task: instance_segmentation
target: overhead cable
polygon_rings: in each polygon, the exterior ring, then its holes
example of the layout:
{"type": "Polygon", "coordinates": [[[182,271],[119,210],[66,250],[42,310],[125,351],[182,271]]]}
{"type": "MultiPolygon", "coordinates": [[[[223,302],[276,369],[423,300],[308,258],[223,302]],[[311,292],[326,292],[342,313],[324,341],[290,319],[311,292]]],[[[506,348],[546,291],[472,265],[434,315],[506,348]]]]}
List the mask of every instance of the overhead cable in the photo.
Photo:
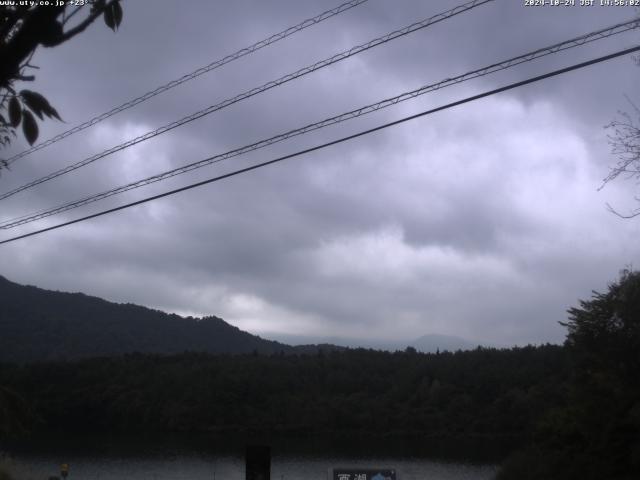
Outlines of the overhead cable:
{"type": "Polygon", "coordinates": [[[336,63],[373,48],[440,22],[494,0],[473,0],[436,15],[415,23],[342,52],[274,80],[213,105],[139,136],[92,156],[61,169],[0,195],[0,200],[10,197],[20,192],[38,185],[85,166],[107,156],[162,134],[246,99],[254,96],[298,78],[336,63]]]}
{"type": "Polygon", "coordinates": [[[296,33],[362,4],[370,0],[351,0],[332,9],[305,20],[295,25],[226,56],[210,63],[178,78],[173,80],[90,119],[45,141],[39,143],[5,160],[8,165],[36,151],[40,150],[74,134],[86,129],[121,112],[133,107],[171,89],[227,64],[286,38],[296,33]]]}
{"type": "Polygon", "coordinates": [[[593,32],[521,55],[435,83],[423,86],[417,89],[322,120],[242,147],[170,170],[74,201],[5,221],[0,224],[0,229],[9,229],[76,208],[131,190],[160,181],[260,149],[303,134],[365,115],[446,87],[513,67],[542,57],[631,30],[640,27],[640,20],[633,20],[593,32]]]}
{"type": "Polygon", "coordinates": [[[316,151],[385,129],[418,118],[496,94],[589,66],[618,57],[640,51],[640,45],[617,52],[540,75],[479,94],[391,122],[303,150],[208,179],[120,206],[102,211],[76,219],[31,232],[0,241],[0,245],[12,242],[81,222],[119,211],[212,183],[276,163],[316,151]]]}

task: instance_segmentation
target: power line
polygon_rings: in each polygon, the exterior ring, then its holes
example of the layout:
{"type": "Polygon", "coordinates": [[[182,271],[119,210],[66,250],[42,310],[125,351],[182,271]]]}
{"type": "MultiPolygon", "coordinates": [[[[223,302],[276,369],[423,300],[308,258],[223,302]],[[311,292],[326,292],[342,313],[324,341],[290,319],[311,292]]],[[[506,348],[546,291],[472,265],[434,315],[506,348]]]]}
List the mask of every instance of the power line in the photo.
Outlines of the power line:
{"type": "Polygon", "coordinates": [[[374,39],[364,44],[359,45],[274,80],[191,114],[179,120],[175,121],[97,154],[0,195],[1,200],[87,165],[107,156],[162,134],[246,99],[333,64],[378,46],[445,20],[494,0],[473,0],[449,10],[374,39]]]}
{"type": "Polygon", "coordinates": [[[549,78],[628,54],[640,51],[640,46],[634,47],[603,56],[521,81],[517,82],[441,106],[366,130],[325,143],[238,170],[143,199],[73,220],[0,241],[0,245],[36,235],[105,215],[185,191],[228,178],[279,162],[313,152],[388,128],[411,120],[506,91],[549,78]]]}
{"type": "Polygon", "coordinates": [[[115,188],[74,201],[5,221],[0,224],[0,229],[9,229],[76,208],[134,189],[160,181],[238,156],[316,130],[380,110],[433,91],[513,67],[529,61],[615,35],[640,27],[640,19],[618,24],[543,48],[451,78],[432,84],[341,114],[220,154],[115,188]]]}
{"type": "Polygon", "coordinates": [[[408,92],[327,119],[245,146],[171,170],[119,187],[55,207],[8,220],[0,224],[0,228],[5,229],[11,228],[107,198],[111,196],[153,183],[262,148],[299,135],[376,111],[436,90],[515,66],[551,54],[631,30],[640,26],[640,20],[632,20],[593,32],[491,65],[408,92]]]}
{"type": "Polygon", "coordinates": [[[364,3],[370,0],[351,0],[332,9],[308,19],[271,36],[208,64],[156,88],[140,96],[130,100],[106,112],[96,116],[74,127],[13,156],[5,161],[10,165],[17,160],[92,126],[114,115],[137,105],[186,82],[194,79],[202,75],[286,38],[311,26],[315,25],[364,3]]]}

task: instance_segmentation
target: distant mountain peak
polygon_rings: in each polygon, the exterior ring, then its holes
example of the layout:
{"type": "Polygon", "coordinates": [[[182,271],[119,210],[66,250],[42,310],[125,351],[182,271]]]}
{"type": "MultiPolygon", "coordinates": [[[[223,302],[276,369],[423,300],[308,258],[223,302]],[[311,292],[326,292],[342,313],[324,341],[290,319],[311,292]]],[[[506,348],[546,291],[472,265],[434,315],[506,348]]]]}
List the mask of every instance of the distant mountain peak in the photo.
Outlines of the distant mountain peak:
{"type": "Polygon", "coordinates": [[[467,340],[457,336],[431,333],[422,336],[410,343],[410,345],[420,351],[432,353],[439,350],[442,351],[446,350],[450,351],[467,350],[477,347],[477,345],[467,340]]]}

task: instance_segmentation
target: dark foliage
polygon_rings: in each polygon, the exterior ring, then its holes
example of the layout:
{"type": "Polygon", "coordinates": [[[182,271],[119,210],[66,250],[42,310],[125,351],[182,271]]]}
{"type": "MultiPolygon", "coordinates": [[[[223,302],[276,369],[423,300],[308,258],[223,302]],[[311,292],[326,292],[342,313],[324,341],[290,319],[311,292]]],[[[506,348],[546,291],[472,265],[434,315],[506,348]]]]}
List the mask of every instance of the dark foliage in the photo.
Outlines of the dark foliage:
{"type": "Polygon", "coordinates": [[[609,286],[608,293],[593,292],[592,300],[580,302],[580,307],[569,309],[568,333],[566,345],[571,367],[571,376],[568,385],[568,405],[550,410],[539,422],[531,448],[506,464],[501,479],[535,478],[526,476],[539,471],[538,478],[587,480],[594,479],[626,479],[637,478],[640,471],[640,383],[638,379],[640,363],[640,272],[624,271],[619,281],[609,286]]]}
{"type": "Polygon", "coordinates": [[[564,347],[548,345],[507,350],[483,349],[456,353],[422,354],[414,352],[391,353],[360,349],[303,355],[239,355],[234,356],[188,353],[172,356],[134,354],[123,357],[52,363],[0,366],[0,381],[30,399],[31,407],[42,422],[34,427],[36,431],[60,430],[140,432],[149,431],[257,431],[261,432],[355,434],[426,437],[433,436],[509,436],[525,439],[544,411],[563,402],[561,393],[568,374],[564,347]]]}
{"type": "MultiPolygon", "coordinates": [[[[359,349],[298,354],[292,347],[266,342],[261,356],[251,342],[265,342],[212,317],[211,325],[131,305],[117,305],[84,295],[49,292],[0,280],[0,328],[4,350],[13,351],[4,337],[18,338],[27,331],[39,332],[35,337],[64,346],[40,358],[62,358],[61,351],[94,357],[107,344],[110,356],[114,344],[124,344],[130,349],[143,339],[155,345],[184,342],[188,351],[211,345],[202,339],[210,327],[227,346],[237,341],[242,355],[233,355],[187,352],[171,355],[133,353],[116,357],[22,364],[0,363],[1,402],[10,411],[24,412],[19,423],[35,432],[246,432],[312,434],[408,437],[421,442],[436,438],[509,438],[526,447],[508,459],[499,474],[500,479],[624,480],[636,478],[640,467],[640,382],[636,381],[640,360],[640,272],[625,271],[606,293],[594,292],[592,298],[569,310],[566,345],[421,354],[411,348],[393,353],[359,349]],[[93,350],[76,345],[91,338],[93,350]]],[[[0,425],[0,431],[9,432],[17,428],[0,425]]],[[[0,413],[0,421],[6,422],[12,416],[0,413]]]]}
{"type": "MultiPolygon", "coordinates": [[[[0,112],[6,111],[6,116],[0,113],[0,146],[4,147],[10,144],[12,137],[16,137],[16,130],[21,126],[23,135],[31,146],[35,143],[40,132],[34,114],[41,120],[45,117],[61,120],[58,113],[41,94],[28,90],[17,91],[14,87],[15,82],[35,80],[35,76],[25,73],[37,68],[29,63],[38,46],[53,47],[63,44],[84,31],[98,18],[102,16],[107,26],[115,32],[122,22],[123,12],[120,0],[96,0],[92,2],[81,2],[75,6],[72,2],[45,2],[10,2],[0,5],[0,112]],[[86,15],[76,15],[82,12],[86,15]]],[[[6,160],[0,160],[0,168],[8,166],[6,160]]]]}

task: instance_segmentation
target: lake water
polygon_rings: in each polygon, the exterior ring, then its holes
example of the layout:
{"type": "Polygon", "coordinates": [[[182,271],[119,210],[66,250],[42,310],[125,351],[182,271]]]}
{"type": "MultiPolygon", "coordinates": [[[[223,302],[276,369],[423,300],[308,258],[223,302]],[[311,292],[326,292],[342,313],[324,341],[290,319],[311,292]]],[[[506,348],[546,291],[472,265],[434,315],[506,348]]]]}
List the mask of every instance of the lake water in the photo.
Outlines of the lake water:
{"type": "MultiPolygon", "coordinates": [[[[51,476],[59,476],[60,463],[67,463],[71,466],[68,480],[240,480],[245,479],[244,462],[244,450],[238,443],[230,442],[221,447],[218,442],[212,442],[204,448],[201,441],[197,444],[158,443],[154,441],[105,442],[88,439],[81,445],[66,438],[47,440],[48,448],[43,448],[42,444],[3,449],[10,457],[10,469],[14,471],[16,480],[46,480],[51,476]]],[[[291,442],[284,444],[272,444],[271,479],[276,480],[296,479],[327,480],[329,468],[348,467],[395,468],[400,480],[489,480],[494,478],[497,470],[496,463],[484,463],[475,461],[427,458],[422,455],[416,456],[414,448],[405,448],[401,445],[391,445],[386,449],[378,443],[373,449],[363,444],[345,446],[337,444],[332,448],[320,449],[318,445],[300,441],[292,449],[291,442]]]]}

